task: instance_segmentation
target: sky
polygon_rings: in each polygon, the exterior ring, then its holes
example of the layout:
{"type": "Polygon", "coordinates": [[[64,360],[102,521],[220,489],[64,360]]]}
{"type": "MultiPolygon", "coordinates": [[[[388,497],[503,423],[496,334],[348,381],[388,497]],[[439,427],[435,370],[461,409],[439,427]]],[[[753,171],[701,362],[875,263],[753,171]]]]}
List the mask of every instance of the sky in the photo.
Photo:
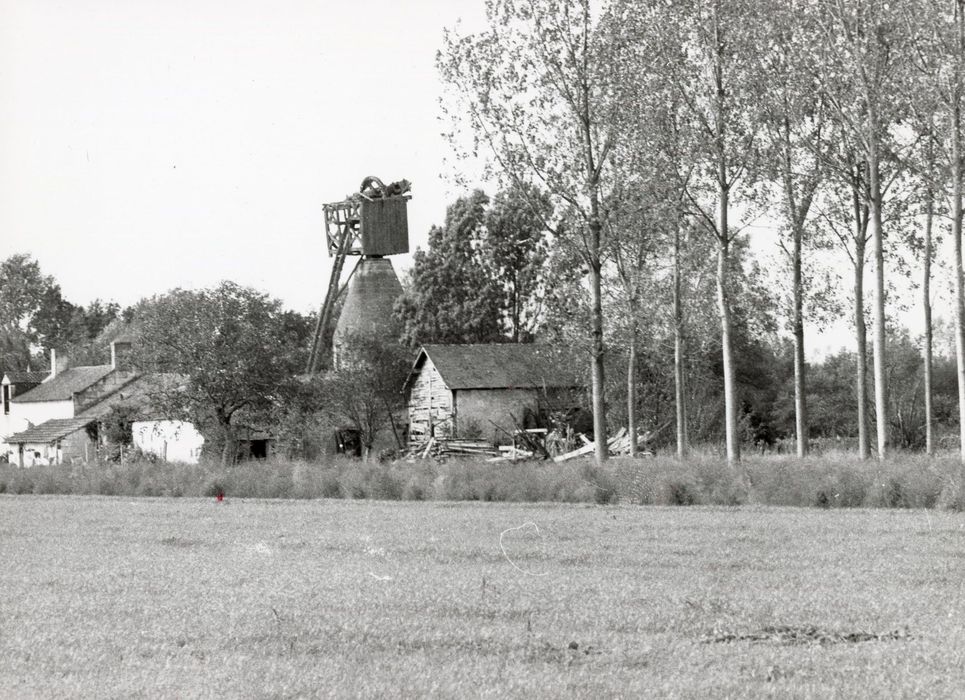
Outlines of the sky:
{"type": "MultiPolygon", "coordinates": [[[[424,245],[429,226],[443,221],[446,204],[462,193],[447,177],[453,170],[437,107],[442,88],[433,63],[445,29],[462,19],[464,28],[480,28],[484,18],[483,0],[367,0],[363,2],[256,0],[0,0],[0,260],[20,251],[31,254],[59,283],[66,299],[83,305],[96,298],[127,304],[176,287],[206,287],[228,279],[263,290],[303,313],[321,305],[331,264],[324,247],[322,204],[341,200],[371,174],[387,182],[405,178],[413,182],[409,212],[410,246],[424,245]]],[[[403,255],[396,268],[410,264],[403,255]]]]}
{"type": "MultiPolygon", "coordinates": [[[[177,287],[201,288],[229,279],[279,297],[287,307],[304,313],[320,307],[331,267],[324,245],[322,204],[344,199],[368,174],[390,181],[405,178],[413,182],[409,211],[410,249],[424,245],[430,225],[443,223],[446,205],[465,192],[451,178],[456,167],[439,120],[438,102],[443,90],[433,62],[445,28],[480,29],[484,23],[484,0],[232,0],[0,0],[0,260],[19,252],[29,253],[58,281],[67,300],[84,305],[96,298],[128,304],[177,287]]],[[[847,320],[813,336],[809,355],[822,356],[853,343],[847,320]]],[[[755,232],[755,248],[774,250],[773,231],[755,232]]],[[[410,266],[410,256],[395,256],[397,271],[410,266]]]]}

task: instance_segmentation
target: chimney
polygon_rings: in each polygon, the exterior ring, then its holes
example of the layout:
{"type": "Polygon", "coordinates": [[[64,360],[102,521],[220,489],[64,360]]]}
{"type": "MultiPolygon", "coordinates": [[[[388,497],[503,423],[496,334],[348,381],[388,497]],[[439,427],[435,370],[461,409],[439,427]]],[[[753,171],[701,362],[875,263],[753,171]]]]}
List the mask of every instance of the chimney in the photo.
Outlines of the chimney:
{"type": "Polygon", "coordinates": [[[111,343],[111,364],[114,370],[125,372],[133,371],[131,356],[132,343],[130,341],[118,339],[111,343]]]}
{"type": "Polygon", "coordinates": [[[49,352],[50,354],[50,373],[48,379],[52,379],[69,367],[69,357],[58,358],[55,348],[51,348],[49,352]]]}

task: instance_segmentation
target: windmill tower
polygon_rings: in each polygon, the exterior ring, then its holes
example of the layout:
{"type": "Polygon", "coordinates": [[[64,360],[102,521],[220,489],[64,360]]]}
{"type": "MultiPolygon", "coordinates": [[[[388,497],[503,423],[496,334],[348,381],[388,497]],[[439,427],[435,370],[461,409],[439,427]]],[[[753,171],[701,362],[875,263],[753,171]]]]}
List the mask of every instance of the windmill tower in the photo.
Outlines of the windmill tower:
{"type": "Polygon", "coordinates": [[[410,183],[404,180],[385,186],[379,178],[369,176],[363,180],[359,192],[342,201],[323,205],[328,255],[334,258],[331,276],[315,329],[307,370],[310,375],[337,363],[340,345],[347,336],[358,332],[384,334],[387,340],[394,341],[398,330],[392,316],[393,303],[404,292],[388,256],[408,252],[407,202],[411,197],[408,193],[410,183]],[[358,260],[345,284],[341,285],[341,275],[348,256],[357,256],[358,260]],[[345,299],[335,327],[331,329],[334,311],[338,300],[344,293],[345,299]]]}

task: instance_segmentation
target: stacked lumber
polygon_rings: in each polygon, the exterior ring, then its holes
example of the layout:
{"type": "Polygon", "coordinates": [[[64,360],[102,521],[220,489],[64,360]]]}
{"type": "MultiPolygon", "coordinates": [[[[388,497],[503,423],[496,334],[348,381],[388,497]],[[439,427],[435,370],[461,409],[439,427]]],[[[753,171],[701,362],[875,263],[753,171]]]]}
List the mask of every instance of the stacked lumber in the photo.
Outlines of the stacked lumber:
{"type": "Polygon", "coordinates": [[[525,459],[532,459],[534,456],[534,452],[514,446],[499,446],[500,455],[486,460],[488,462],[510,462],[525,459]]]}
{"type": "Polygon", "coordinates": [[[433,437],[425,443],[418,445],[412,450],[411,454],[425,459],[430,456],[439,458],[452,456],[467,457],[498,457],[501,453],[487,441],[481,440],[449,439],[433,437]]]}

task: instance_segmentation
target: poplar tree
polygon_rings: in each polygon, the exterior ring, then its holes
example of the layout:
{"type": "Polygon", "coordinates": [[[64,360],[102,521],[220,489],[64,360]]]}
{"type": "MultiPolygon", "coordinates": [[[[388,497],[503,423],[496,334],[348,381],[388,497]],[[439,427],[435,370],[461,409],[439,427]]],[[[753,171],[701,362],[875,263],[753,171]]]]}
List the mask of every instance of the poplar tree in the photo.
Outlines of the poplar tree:
{"type": "Polygon", "coordinates": [[[596,461],[607,460],[604,384],[604,352],[601,274],[606,252],[605,227],[605,187],[608,158],[616,138],[606,97],[613,84],[606,43],[597,32],[591,0],[486,0],[487,30],[464,36],[448,31],[436,62],[446,87],[443,110],[454,126],[454,144],[468,130],[475,155],[483,150],[501,178],[516,186],[537,185],[570,215],[565,237],[578,250],[586,269],[591,305],[591,347],[590,370],[596,461]]]}

